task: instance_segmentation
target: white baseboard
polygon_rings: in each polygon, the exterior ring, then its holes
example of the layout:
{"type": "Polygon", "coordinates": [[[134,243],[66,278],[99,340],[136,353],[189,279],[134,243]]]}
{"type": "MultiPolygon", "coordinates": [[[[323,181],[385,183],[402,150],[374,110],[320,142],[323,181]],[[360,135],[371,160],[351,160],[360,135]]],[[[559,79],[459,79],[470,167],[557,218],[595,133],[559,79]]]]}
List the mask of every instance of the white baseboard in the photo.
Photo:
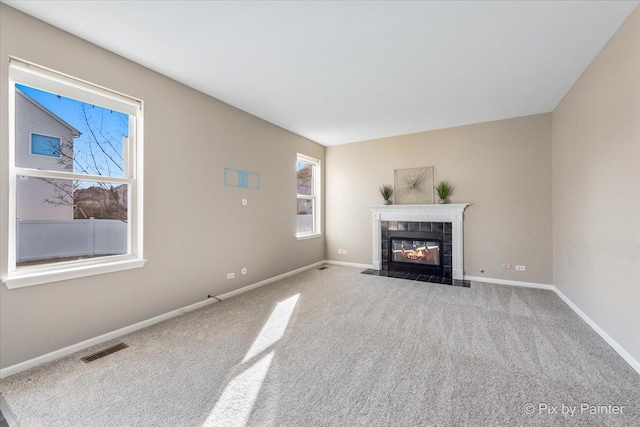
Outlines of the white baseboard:
{"type": "Polygon", "coordinates": [[[470,280],[480,282],[515,286],[550,290],[557,294],[560,299],[564,302],[580,317],[603,339],[640,375],[640,363],[632,356],[606,332],[591,319],[554,285],[515,281],[472,276],[464,276],[465,280],[470,280]]]}
{"type": "MultiPolygon", "coordinates": [[[[2,369],[0,369],[0,379],[40,365],[66,356],[93,346],[109,341],[155,324],[203,307],[218,301],[214,297],[198,302],[119,329],[72,345],[2,369]]],[[[218,299],[223,300],[261,286],[274,282],[320,265],[325,264],[325,260],[315,263],[245,287],[217,296],[218,299]]]]}
{"type": "Polygon", "coordinates": [[[353,263],[349,262],[330,260],[326,260],[325,263],[327,264],[343,266],[353,267],[365,269],[372,268],[372,265],[368,264],[353,263]]]}
{"type": "Polygon", "coordinates": [[[465,275],[464,280],[503,285],[507,285],[514,286],[540,289],[553,290],[555,286],[548,284],[543,284],[532,282],[527,282],[510,280],[489,278],[485,277],[473,276],[469,276],[465,275]]]}
{"type": "Polygon", "coordinates": [[[163,321],[200,308],[217,301],[214,297],[206,300],[195,303],[131,325],[119,329],[69,346],[8,367],[0,370],[0,379],[17,373],[40,365],[66,356],[85,349],[117,338],[163,321]]]}
{"type": "Polygon", "coordinates": [[[325,261],[320,261],[313,264],[294,270],[290,271],[274,277],[258,282],[230,292],[216,296],[219,300],[224,300],[237,295],[248,291],[283,279],[294,275],[307,270],[317,267],[326,263],[325,261]]]}
{"type": "Polygon", "coordinates": [[[558,289],[554,285],[553,291],[575,312],[602,338],[640,375],[640,363],[630,354],[606,332],[600,327],[578,307],[565,295],[558,289]]]}

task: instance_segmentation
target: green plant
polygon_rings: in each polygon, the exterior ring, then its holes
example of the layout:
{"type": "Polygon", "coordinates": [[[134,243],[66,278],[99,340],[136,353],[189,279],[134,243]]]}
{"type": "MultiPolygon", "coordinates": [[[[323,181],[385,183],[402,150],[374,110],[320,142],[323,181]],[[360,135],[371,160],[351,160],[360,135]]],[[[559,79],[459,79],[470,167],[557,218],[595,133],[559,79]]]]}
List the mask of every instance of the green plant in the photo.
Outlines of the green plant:
{"type": "Polygon", "coordinates": [[[392,186],[390,185],[384,185],[379,188],[379,191],[384,201],[385,200],[390,200],[391,197],[394,191],[392,186]]]}
{"type": "Polygon", "coordinates": [[[445,181],[441,181],[436,187],[434,187],[437,192],[440,199],[445,200],[453,193],[454,188],[452,185],[445,181]]]}

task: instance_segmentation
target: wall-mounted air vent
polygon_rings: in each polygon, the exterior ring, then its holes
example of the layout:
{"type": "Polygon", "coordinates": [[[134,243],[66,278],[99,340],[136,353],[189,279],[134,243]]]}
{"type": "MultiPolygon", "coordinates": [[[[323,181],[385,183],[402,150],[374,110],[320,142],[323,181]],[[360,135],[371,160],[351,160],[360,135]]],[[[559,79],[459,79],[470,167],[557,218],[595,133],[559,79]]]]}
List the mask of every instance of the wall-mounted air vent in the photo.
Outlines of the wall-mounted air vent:
{"type": "Polygon", "coordinates": [[[113,346],[82,358],[85,363],[88,363],[104,357],[124,349],[129,346],[123,343],[120,343],[113,346]]]}

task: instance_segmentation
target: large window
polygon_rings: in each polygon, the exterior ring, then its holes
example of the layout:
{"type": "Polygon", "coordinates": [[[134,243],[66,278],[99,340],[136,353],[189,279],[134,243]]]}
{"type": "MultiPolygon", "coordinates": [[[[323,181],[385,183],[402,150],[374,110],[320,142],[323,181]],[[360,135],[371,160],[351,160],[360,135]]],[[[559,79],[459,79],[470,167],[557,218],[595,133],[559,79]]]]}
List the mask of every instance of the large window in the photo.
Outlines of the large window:
{"type": "Polygon", "coordinates": [[[9,175],[9,191],[3,194],[8,211],[1,216],[8,219],[8,259],[2,261],[2,279],[9,288],[26,286],[138,267],[144,264],[142,251],[142,101],[15,58],[11,58],[9,69],[9,155],[3,168],[9,175]]]}
{"type": "Polygon", "coordinates": [[[297,183],[297,238],[301,239],[319,236],[321,235],[321,208],[320,204],[321,196],[321,174],[320,161],[304,155],[298,154],[296,163],[297,183]]]}

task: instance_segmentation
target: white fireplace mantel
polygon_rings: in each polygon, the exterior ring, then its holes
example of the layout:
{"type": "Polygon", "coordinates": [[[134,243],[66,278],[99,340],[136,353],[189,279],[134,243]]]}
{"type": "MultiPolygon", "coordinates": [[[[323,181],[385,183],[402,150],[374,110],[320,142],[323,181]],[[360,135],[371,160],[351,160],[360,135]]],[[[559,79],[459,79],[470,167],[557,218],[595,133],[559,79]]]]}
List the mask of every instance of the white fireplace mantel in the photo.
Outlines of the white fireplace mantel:
{"type": "Polygon", "coordinates": [[[371,206],[373,222],[373,268],[378,270],[382,269],[381,254],[381,221],[401,221],[424,222],[452,222],[452,274],[454,279],[462,280],[464,275],[463,248],[463,215],[465,208],[470,204],[425,204],[423,205],[383,205],[371,206]]]}

